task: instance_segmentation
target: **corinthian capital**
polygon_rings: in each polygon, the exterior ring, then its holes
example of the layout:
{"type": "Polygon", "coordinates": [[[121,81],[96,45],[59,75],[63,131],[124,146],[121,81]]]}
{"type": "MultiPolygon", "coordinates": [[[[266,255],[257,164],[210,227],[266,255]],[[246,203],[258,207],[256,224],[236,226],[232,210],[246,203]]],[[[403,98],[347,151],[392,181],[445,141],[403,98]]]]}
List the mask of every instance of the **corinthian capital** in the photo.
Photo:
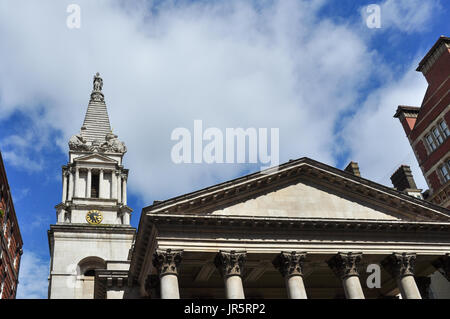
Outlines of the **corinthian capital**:
{"type": "Polygon", "coordinates": [[[276,256],[272,263],[279,270],[283,277],[297,275],[303,276],[303,263],[306,257],[306,253],[300,253],[293,251],[291,252],[282,252],[276,256]]]}
{"type": "Polygon", "coordinates": [[[169,274],[177,275],[178,271],[179,265],[182,259],[182,250],[176,250],[169,249],[165,250],[158,250],[154,253],[153,258],[153,264],[158,271],[158,275],[163,276],[169,274]]]}
{"type": "Polygon", "coordinates": [[[416,256],[416,254],[412,253],[393,253],[384,259],[380,264],[389,272],[392,277],[396,278],[400,277],[400,278],[405,276],[414,275],[414,271],[416,256]]]}
{"type": "Polygon", "coordinates": [[[359,264],[362,259],[362,253],[354,253],[348,252],[350,253],[339,253],[334,256],[327,262],[329,266],[339,278],[343,279],[352,276],[359,276],[358,269],[359,264]]]}
{"type": "Polygon", "coordinates": [[[236,275],[241,276],[242,274],[244,264],[246,256],[246,251],[219,251],[215,258],[214,262],[216,266],[219,270],[222,276],[225,277],[236,275]]]}

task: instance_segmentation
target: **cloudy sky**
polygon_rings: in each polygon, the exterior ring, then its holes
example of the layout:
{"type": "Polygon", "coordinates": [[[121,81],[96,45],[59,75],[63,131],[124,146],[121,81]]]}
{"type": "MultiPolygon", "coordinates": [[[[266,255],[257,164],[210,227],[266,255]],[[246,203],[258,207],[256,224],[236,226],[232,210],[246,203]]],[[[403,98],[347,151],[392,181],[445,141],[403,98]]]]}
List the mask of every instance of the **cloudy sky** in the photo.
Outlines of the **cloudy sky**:
{"type": "Polygon", "coordinates": [[[175,142],[170,139],[173,129],[183,127],[193,131],[194,120],[202,120],[204,128],[215,127],[225,132],[225,128],[279,128],[279,162],[306,156],[342,169],[351,160],[358,162],[363,177],[390,186],[389,176],[402,164],[411,165],[417,184],[426,190],[425,183],[401,126],[393,116],[398,105],[420,105],[426,89],[425,79],[415,70],[419,61],[440,36],[449,32],[448,17],[450,13],[443,0],[403,0],[365,1],[339,0],[229,1],[119,1],[34,1],[6,0],[0,2],[0,147],[5,163],[24,242],[18,298],[46,298],[49,254],[46,230],[56,219],[54,207],[61,200],[61,166],[67,163],[68,139],[80,130],[92,87],[92,76],[99,71],[104,81],[103,88],[113,130],[128,146],[125,163],[129,170],[129,204],[134,210],[133,225],[137,226],[141,209],[156,200],[166,199],[255,171],[260,166],[248,164],[174,164],[170,154],[175,142]],[[377,3],[381,9],[381,28],[368,28],[366,7],[377,3]],[[77,4],[81,10],[81,28],[68,28],[69,4],[77,4]]]}

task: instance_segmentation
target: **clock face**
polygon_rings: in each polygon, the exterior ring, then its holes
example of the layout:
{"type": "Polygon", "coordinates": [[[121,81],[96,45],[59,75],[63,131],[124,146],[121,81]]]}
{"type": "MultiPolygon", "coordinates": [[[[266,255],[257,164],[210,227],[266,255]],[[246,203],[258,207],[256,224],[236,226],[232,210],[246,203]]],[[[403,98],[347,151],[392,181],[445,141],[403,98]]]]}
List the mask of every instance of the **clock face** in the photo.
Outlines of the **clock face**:
{"type": "Polygon", "coordinates": [[[86,218],[87,222],[94,225],[99,224],[102,222],[103,218],[103,216],[101,212],[97,210],[91,210],[86,214],[86,218]]]}

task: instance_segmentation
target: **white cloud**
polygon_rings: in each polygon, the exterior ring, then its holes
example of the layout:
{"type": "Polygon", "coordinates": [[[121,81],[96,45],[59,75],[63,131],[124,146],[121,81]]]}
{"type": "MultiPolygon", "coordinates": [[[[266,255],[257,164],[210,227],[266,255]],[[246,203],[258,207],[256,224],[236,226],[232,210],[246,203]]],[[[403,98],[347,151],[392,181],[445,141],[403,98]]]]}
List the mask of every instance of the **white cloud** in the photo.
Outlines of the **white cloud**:
{"type": "Polygon", "coordinates": [[[49,261],[43,259],[36,254],[25,249],[21,260],[19,276],[19,284],[17,290],[17,299],[44,299],[48,297],[48,283],[49,261]]]}
{"type": "Polygon", "coordinates": [[[381,5],[381,11],[382,27],[391,28],[389,27],[395,28],[408,33],[412,32],[423,31],[427,29],[429,20],[431,19],[434,11],[440,8],[439,0],[432,0],[428,1],[420,0],[386,0],[381,5]]]}
{"type": "MultiPolygon", "coordinates": [[[[326,1],[268,1],[258,7],[250,2],[231,1],[162,3],[151,13],[143,8],[148,4],[142,1],[132,6],[124,2],[98,1],[77,1],[81,8],[81,29],[66,28],[66,8],[70,1],[10,2],[0,4],[0,37],[7,50],[0,51],[0,116],[4,117],[16,110],[32,114],[42,130],[32,138],[48,141],[48,131],[59,130],[64,134],[57,142],[66,152],[68,138],[79,131],[92,87],[92,76],[97,70],[102,74],[107,105],[114,131],[128,146],[125,164],[130,168],[130,190],[146,200],[166,198],[236,176],[247,167],[228,165],[176,165],[171,162],[170,149],[176,143],[170,140],[171,131],[177,127],[192,128],[194,119],[201,119],[206,127],[253,127],[280,128],[280,161],[306,156],[334,165],[337,139],[335,128],[342,114],[354,108],[369,80],[378,77],[381,70],[390,69],[377,60],[377,52],[368,51],[367,37],[352,25],[318,19],[318,12],[326,1]],[[42,113],[33,112],[37,105],[45,109],[42,113]]],[[[18,139],[14,146],[22,152],[11,150],[11,156],[26,158],[30,150],[20,148],[18,139]]],[[[387,118],[379,118],[381,126],[391,121],[390,112],[387,118]]],[[[393,12],[395,7],[387,0],[385,6],[393,12]]],[[[403,141],[404,137],[401,133],[390,138],[403,141]]],[[[369,172],[372,167],[355,158],[369,172]]],[[[369,152],[361,158],[373,156],[369,152]]]]}
{"type": "Polygon", "coordinates": [[[398,119],[393,117],[398,105],[420,106],[427,86],[426,82],[422,75],[414,71],[415,62],[408,72],[396,82],[390,81],[382,87],[372,92],[348,123],[342,133],[342,137],[350,151],[350,157],[362,163],[361,171],[364,177],[391,186],[390,176],[403,164],[411,166],[416,183],[419,188],[427,189],[426,183],[402,126],[398,119]]]}

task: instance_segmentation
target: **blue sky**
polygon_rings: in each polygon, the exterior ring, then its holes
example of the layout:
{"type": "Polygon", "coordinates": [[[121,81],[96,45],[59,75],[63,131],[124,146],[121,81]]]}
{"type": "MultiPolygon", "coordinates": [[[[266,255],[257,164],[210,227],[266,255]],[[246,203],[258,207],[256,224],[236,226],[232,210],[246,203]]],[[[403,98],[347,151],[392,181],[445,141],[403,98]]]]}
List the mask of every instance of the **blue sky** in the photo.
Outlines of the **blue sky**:
{"type": "Polygon", "coordinates": [[[259,166],[247,164],[175,164],[170,160],[171,131],[177,127],[192,129],[194,119],[201,119],[206,127],[228,128],[251,127],[280,128],[280,161],[307,156],[342,169],[351,160],[358,162],[364,177],[389,186],[389,177],[401,163],[411,165],[418,185],[425,189],[425,183],[398,120],[392,117],[398,104],[420,105],[427,85],[421,74],[414,71],[418,62],[441,35],[449,35],[449,5],[444,1],[393,0],[377,1],[324,0],[308,1],[137,1],[132,5],[123,1],[39,1],[7,1],[0,3],[0,36],[2,43],[0,54],[0,146],[4,159],[24,242],[24,251],[18,294],[20,298],[46,298],[49,254],[47,236],[48,226],[56,221],[54,206],[61,201],[61,166],[67,163],[68,138],[79,131],[87,106],[94,73],[98,71],[103,75],[105,96],[113,130],[128,146],[124,164],[130,169],[128,203],[134,210],[132,225],[136,227],[141,209],[156,200],[165,199],[255,171],[259,166]],[[381,29],[368,29],[363,11],[369,3],[381,6],[381,29]],[[81,27],[77,29],[66,28],[67,6],[75,2],[81,7],[81,27]]]}

